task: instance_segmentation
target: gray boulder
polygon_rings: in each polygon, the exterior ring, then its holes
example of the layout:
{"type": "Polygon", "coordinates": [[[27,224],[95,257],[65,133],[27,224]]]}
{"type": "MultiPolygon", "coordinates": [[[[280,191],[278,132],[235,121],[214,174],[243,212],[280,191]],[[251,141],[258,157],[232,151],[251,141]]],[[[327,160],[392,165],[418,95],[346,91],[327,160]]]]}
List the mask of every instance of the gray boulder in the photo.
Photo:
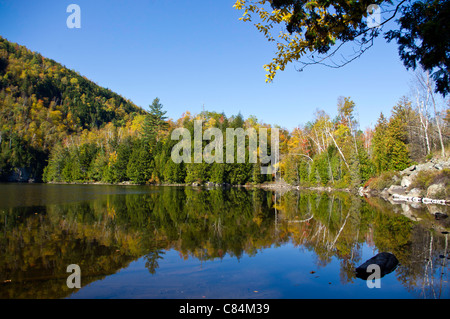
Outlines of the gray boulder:
{"type": "Polygon", "coordinates": [[[395,195],[393,194],[400,195],[404,195],[406,194],[406,190],[405,187],[398,185],[392,185],[388,188],[387,192],[391,195],[395,195]]]}
{"type": "Polygon", "coordinates": [[[445,197],[445,192],[446,188],[444,184],[443,183],[439,183],[437,184],[433,184],[429,186],[427,190],[427,194],[426,194],[428,198],[437,199],[441,199],[437,197],[441,197],[441,198],[445,197]]]}
{"type": "Polygon", "coordinates": [[[400,171],[400,174],[403,176],[408,176],[412,174],[416,169],[416,165],[413,165],[407,168],[402,171],[400,171]]]}
{"type": "Polygon", "coordinates": [[[405,175],[403,176],[400,184],[404,187],[409,187],[412,183],[416,177],[418,173],[417,171],[414,172],[408,175],[405,175]]]}
{"type": "Polygon", "coordinates": [[[413,197],[421,197],[422,195],[423,190],[418,188],[414,188],[412,189],[408,192],[408,196],[413,197]]]}

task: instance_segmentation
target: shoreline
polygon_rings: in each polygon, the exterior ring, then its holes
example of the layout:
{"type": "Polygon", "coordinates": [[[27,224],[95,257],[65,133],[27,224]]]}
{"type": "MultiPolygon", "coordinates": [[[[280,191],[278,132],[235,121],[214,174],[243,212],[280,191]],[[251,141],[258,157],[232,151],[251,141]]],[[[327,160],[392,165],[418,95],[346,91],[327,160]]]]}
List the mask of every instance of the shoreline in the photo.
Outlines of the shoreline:
{"type": "Polygon", "coordinates": [[[17,182],[24,184],[39,184],[62,185],[92,185],[115,186],[143,186],[176,187],[181,187],[228,188],[256,188],[281,192],[292,191],[290,190],[301,191],[305,190],[308,191],[325,192],[329,193],[336,192],[344,192],[365,198],[376,197],[381,198],[393,204],[436,204],[448,206],[450,205],[450,200],[446,199],[438,199],[400,196],[394,192],[387,190],[380,191],[361,187],[359,189],[343,188],[334,188],[330,186],[298,186],[292,185],[282,182],[275,182],[256,184],[233,185],[229,184],[222,184],[206,183],[202,184],[198,183],[164,183],[142,184],[134,183],[127,181],[118,183],[96,182],[89,182],[17,182]]]}
{"type": "MultiPolygon", "coordinates": [[[[223,184],[206,183],[202,184],[198,183],[160,183],[142,184],[129,182],[127,181],[118,183],[96,182],[53,182],[33,182],[29,184],[44,184],[67,185],[96,185],[119,186],[169,186],[173,187],[177,186],[182,187],[208,187],[206,188],[219,187],[254,188],[259,188],[277,190],[306,190],[326,192],[336,192],[334,191],[353,193],[357,194],[357,190],[348,188],[334,188],[330,186],[297,186],[284,183],[271,182],[271,183],[252,184],[234,185],[225,183],[223,184]]],[[[17,183],[29,183],[27,182],[14,182],[17,183]]]]}

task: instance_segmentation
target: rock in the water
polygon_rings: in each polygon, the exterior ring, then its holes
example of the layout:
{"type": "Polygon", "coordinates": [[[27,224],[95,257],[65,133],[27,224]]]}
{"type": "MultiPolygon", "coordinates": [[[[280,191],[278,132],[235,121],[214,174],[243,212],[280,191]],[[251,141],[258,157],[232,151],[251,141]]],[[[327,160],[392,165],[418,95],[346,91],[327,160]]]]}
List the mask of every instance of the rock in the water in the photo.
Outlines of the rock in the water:
{"type": "Polygon", "coordinates": [[[374,264],[380,266],[380,278],[394,271],[398,264],[399,263],[397,259],[392,253],[382,252],[371,258],[361,265],[356,268],[356,277],[366,280],[374,271],[368,271],[368,267],[374,264]]]}

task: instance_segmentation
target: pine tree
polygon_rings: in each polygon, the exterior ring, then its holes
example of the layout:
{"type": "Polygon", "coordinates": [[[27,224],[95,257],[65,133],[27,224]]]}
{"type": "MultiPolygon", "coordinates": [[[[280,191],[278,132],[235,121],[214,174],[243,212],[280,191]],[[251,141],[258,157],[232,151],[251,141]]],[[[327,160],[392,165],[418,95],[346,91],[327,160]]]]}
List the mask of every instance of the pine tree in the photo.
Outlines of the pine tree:
{"type": "Polygon", "coordinates": [[[180,163],[180,164],[175,163],[171,160],[169,160],[166,164],[164,170],[163,177],[164,175],[164,181],[168,183],[184,183],[186,175],[185,172],[184,163],[180,163]]]}
{"type": "Polygon", "coordinates": [[[100,150],[94,158],[91,163],[89,171],[89,177],[91,180],[98,181],[103,181],[104,179],[104,168],[107,167],[108,159],[108,158],[105,151],[104,150],[100,150]]]}
{"type": "Polygon", "coordinates": [[[359,147],[359,161],[360,165],[359,170],[360,174],[361,182],[365,182],[375,175],[375,170],[376,172],[375,166],[371,160],[365,148],[363,147],[359,147]]]}
{"type": "Polygon", "coordinates": [[[131,141],[127,140],[126,140],[118,146],[117,151],[117,160],[114,167],[114,180],[117,182],[121,182],[126,180],[127,178],[127,167],[132,151],[132,146],[131,141]]]}
{"type": "Polygon", "coordinates": [[[258,162],[253,164],[252,175],[252,179],[254,183],[263,183],[265,180],[265,175],[263,174],[261,174],[261,162],[260,164],[259,159],[258,157],[258,162]]]}
{"type": "Polygon", "coordinates": [[[390,120],[387,127],[387,141],[386,139],[388,153],[389,163],[389,169],[396,170],[402,170],[408,167],[411,161],[410,160],[409,151],[407,145],[408,136],[407,131],[407,123],[404,118],[404,110],[401,105],[397,105],[393,110],[393,115],[390,120]]]}
{"type": "Polygon", "coordinates": [[[408,147],[406,143],[407,137],[406,123],[404,123],[402,116],[403,114],[398,108],[394,108],[393,115],[388,122],[382,113],[375,128],[374,136],[372,141],[373,145],[373,159],[378,173],[390,170],[402,170],[409,166],[410,162],[410,159],[408,147]]]}
{"type": "Polygon", "coordinates": [[[213,163],[211,166],[210,181],[213,183],[217,184],[221,184],[225,183],[226,179],[226,164],[222,163],[213,163]]]}
{"type": "Polygon", "coordinates": [[[151,179],[152,175],[152,156],[151,152],[150,147],[147,143],[143,142],[137,144],[133,149],[132,153],[131,153],[127,167],[127,175],[130,180],[135,183],[143,184],[147,182],[151,179]]]}
{"type": "Polygon", "coordinates": [[[377,172],[380,173],[389,169],[389,161],[387,155],[386,143],[387,133],[387,121],[383,113],[381,113],[374,130],[374,133],[372,141],[373,149],[373,160],[376,167],[377,172]]]}
{"type": "Polygon", "coordinates": [[[167,117],[165,116],[166,112],[162,110],[163,106],[160,102],[159,98],[155,98],[153,102],[150,106],[150,111],[146,116],[143,125],[143,132],[142,137],[144,142],[148,144],[153,148],[159,140],[159,134],[163,131],[167,129],[168,125],[166,121],[167,117]]]}

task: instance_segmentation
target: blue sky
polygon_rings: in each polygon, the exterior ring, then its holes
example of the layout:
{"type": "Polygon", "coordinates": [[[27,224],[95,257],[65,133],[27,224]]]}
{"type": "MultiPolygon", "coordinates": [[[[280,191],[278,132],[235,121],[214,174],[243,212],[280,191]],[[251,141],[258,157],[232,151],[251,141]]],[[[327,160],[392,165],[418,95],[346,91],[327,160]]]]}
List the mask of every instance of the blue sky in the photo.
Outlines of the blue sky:
{"type": "Polygon", "coordinates": [[[284,72],[278,73],[273,83],[265,84],[265,71],[263,65],[270,62],[275,52],[275,47],[264,39],[252,24],[238,21],[243,12],[233,9],[234,0],[90,0],[48,0],[40,1],[18,0],[0,0],[0,35],[9,40],[23,45],[76,71],[100,85],[111,89],[146,109],[155,97],[159,97],[170,118],[177,119],[188,109],[191,113],[200,113],[204,104],[206,110],[224,112],[228,117],[241,112],[245,118],[253,114],[264,123],[277,124],[290,130],[313,119],[315,110],[323,109],[334,118],[337,109],[336,104],[339,96],[350,96],[356,104],[361,129],[375,125],[380,112],[389,115],[392,108],[402,96],[408,94],[411,73],[406,71],[398,56],[396,43],[388,44],[381,38],[376,41],[375,46],[358,59],[340,69],[333,69],[321,66],[311,66],[301,73],[296,71],[294,65],[289,65],[284,72]],[[81,29],[68,29],[66,23],[69,14],[65,11],[70,3],[78,4],[81,9],[81,29]]]}

